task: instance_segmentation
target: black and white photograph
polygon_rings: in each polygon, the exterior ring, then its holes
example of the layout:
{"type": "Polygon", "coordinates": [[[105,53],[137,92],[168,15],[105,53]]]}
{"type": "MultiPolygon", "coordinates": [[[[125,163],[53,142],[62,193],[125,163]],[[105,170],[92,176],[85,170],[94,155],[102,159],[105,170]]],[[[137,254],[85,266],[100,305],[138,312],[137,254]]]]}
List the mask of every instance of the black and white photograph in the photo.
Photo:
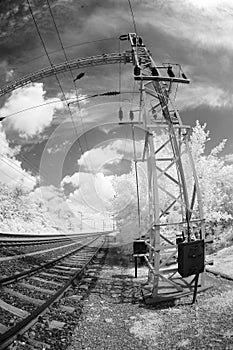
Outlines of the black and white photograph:
{"type": "Polygon", "coordinates": [[[233,350],[233,1],[227,0],[0,0],[0,350],[233,350]]]}

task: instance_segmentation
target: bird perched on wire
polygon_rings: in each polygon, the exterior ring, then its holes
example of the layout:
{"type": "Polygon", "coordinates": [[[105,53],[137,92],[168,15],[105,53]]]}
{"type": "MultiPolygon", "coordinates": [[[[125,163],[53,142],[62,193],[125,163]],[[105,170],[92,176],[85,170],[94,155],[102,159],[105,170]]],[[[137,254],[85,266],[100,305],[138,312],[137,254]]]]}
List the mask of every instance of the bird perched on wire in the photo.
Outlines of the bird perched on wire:
{"type": "Polygon", "coordinates": [[[85,74],[86,73],[82,72],[81,73],[76,76],[76,78],[72,81],[76,82],[74,81],[81,79],[85,74]]]}

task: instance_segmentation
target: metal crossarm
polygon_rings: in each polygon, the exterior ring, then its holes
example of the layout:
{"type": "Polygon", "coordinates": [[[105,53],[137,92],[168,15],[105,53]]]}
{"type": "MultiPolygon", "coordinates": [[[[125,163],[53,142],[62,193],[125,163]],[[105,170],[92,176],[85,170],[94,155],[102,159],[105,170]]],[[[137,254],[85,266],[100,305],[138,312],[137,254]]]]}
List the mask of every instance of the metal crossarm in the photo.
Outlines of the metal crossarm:
{"type": "Polygon", "coordinates": [[[191,80],[179,78],[172,78],[164,76],[136,76],[133,78],[137,81],[141,80],[146,81],[164,81],[172,83],[180,83],[189,84],[191,80]]]}
{"type": "Polygon", "coordinates": [[[16,89],[22,87],[31,83],[36,82],[53,75],[65,72],[70,70],[77,69],[85,68],[90,66],[94,66],[110,64],[125,63],[132,63],[132,56],[130,52],[124,52],[122,53],[113,53],[94,56],[89,57],[85,58],[79,58],[66,62],[61,63],[51,66],[45,68],[27,75],[7,85],[0,88],[0,96],[4,95],[11,92],[16,89]]]}

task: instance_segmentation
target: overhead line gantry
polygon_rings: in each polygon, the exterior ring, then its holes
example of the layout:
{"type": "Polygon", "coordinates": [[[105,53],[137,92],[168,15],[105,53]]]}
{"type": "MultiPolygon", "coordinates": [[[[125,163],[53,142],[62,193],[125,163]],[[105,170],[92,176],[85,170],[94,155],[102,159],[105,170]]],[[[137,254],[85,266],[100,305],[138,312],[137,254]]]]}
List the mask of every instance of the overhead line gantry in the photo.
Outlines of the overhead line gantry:
{"type": "MultiPolygon", "coordinates": [[[[183,124],[179,112],[176,108],[172,96],[174,87],[178,84],[189,84],[190,80],[186,76],[180,65],[170,63],[159,65],[155,62],[150,51],[139,36],[135,33],[120,36],[120,40],[128,41],[131,49],[121,53],[113,53],[72,60],[45,68],[19,79],[4,87],[0,88],[0,97],[16,89],[50,76],[75,69],[81,69],[87,67],[121,63],[133,65],[133,79],[138,83],[139,95],[139,110],[137,122],[130,120],[132,124],[139,124],[145,131],[144,151],[141,159],[134,159],[138,162],[142,161],[147,163],[148,197],[149,207],[148,211],[149,225],[146,232],[139,232],[141,240],[135,242],[135,258],[142,255],[149,268],[148,283],[152,285],[151,294],[148,300],[155,302],[168,298],[180,297],[197,289],[200,274],[201,288],[204,288],[204,218],[200,190],[197,176],[189,145],[190,126],[183,124]],[[172,265],[172,269],[168,266],[178,256],[178,266],[172,265]],[[166,290],[166,294],[161,294],[161,288],[166,290]],[[191,242],[194,236],[195,241],[191,242]],[[195,226],[195,235],[193,226],[195,226]]],[[[123,118],[123,110],[119,118],[123,118]]],[[[122,119],[120,124],[125,124],[122,119]]]]}

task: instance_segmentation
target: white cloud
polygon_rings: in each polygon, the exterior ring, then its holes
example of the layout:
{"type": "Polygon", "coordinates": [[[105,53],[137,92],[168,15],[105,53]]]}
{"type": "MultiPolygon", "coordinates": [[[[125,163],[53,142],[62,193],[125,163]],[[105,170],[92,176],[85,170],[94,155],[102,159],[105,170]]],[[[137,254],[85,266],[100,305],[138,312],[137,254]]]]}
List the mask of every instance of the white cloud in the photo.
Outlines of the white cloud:
{"type": "Polygon", "coordinates": [[[1,150],[0,157],[0,182],[4,183],[10,187],[20,186],[27,191],[32,189],[36,184],[37,178],[33,176],[29,173],[22,169],[21,162],[14,157],[17,152],[18,154],[20,147],[13,148],[15,149],[10,148],[4,132],[0,124],[0,146],[1,150]]]}
{"type": "Polygon", "coordinates": [[[179,93],[177,97],[176,102],[180,109],[184,109],[193,108],[197,107],[201,105],[206,105],[213,108],[228,107],[233,107],[233,95],[216,86],[211,86],[199,83],[198,83],[183,87],[179,87],[179,93]]]}
{"type": "Polygon", "coordinates": [[[107,203],[114,198],[114,196],[115,192],[113,188],[112,183],[113,176],[106,176],[102,173],[97,173],[95,179],[95,187],[97,194],[101,200],[102,198],[102,200],[107,203]]]}
{"type": "Polygon", "coordinates": [[[70,141],[67,140],[62,143],[58,145],[54,145],[56,146],[50,148],[46,148],[47,153],[52,154],[56,154],[54,153],[62,152],[65,148],[66,150],[67,145],[71,144],[70,141]]]}
{"type": "Polygon", "coordinates": [[[70,224],[73,229],[77,231],[82,227],[83,230],[98,229],[103,229],[103,220],[105,220],[105,228],[111,226],[112,224],[108,218],[106,219],[105,215],[99,210],[93,206],[87,205],[82,193],[81,196],[78,191],[76,192],[68,198],[65,198],[64,193],[62,188],[59,189],[51,185],[49,186],[41,186],[40,188],[36,188],[34,191],[29,194],[30,199],[34,201],[42,201],[47,208],[50,216],[51,221],[57,226],[63,229],[64,233],[70,228],[70,224]]]}
{"type": "Polygon", "coordinates": [[[187,3],[201,9],[208,9],[208,10],[217,8],[220,5],[229,5],[230,3],[229,1],[225,0],[226,1],[222,0],[186,0],[187,3]]]}
{"type": "Polygon", "coordinates": [[[20,162],[14,158],[10,158],[5,156],[0,155],[0,182],[5,184],[10,187],[14,187],[18,186],[27,191],[28,191],[32,190],[35,186],[37,181],[37,178],[33,176],[21,168],[21,162],[20,162]]]}
{"type": "Polygon", "coordinates": [[[144,23],[150,24],[153,28],[157,28],[172,36],[174,36],[176,40],[188,40],[190,44],[195,44],[195,47],[199,47],[215,49],[224,48],[233,50],[233,43],[229,34],[233,31],[233,23],[232,19],[233,9],[233,5],[231,0],[212,0],[179,0],[175,1],[171,0],[165,1],[159,1],[156,6],[154,1],[149,0],[144,8],[144,13],[141,13],[141,18],[144,23]]]}
{"type": "Polygon", "coordinates": [[[91,171],[92,172],[96,172],[97,169],[101,168],[104,164],[108,163],[109,164],[119,163],[123,157],[123,155],[118,153],[117,149],[112,146],[113,145],[107,145],[109,146],[91,149],[91,150],[84,153],[78,161],[78,164],[83,167],[83,170],[91,171]]]}
{"type": "MultiPolygon", "coordinates": [[[[116,140],[111,140],[105,141],[110,144],[103,144],[84,153],[78,161],[78,164],[82,167],[82,171],[86,170],[94,173],[99,170],[102,171],[107,164],[118,164],[124,158],[133,158],[133,141],[128,139],[120,139],[116,140]]],[[[143,149],[144,142],[136,141],[135,144],[136,149],[137,157],[140,157],[143,149]]]]}
{"type": "Polygon", "coordinates": [[[78,206],[85,207],[86,212],[92,211],[97,212],[104,212],[111,209],[111,202],[114,196],[115,192],[112,185],[112,180],[113,176],[107,176],[100,172],[95,174],[79,172],[74,174],[71,176],[66,176],[63,180],[61,184],[62,189],[66,184],[72,184],[76,188],[74,192],[70,193],[69,198],[68,198],[70,202],[73,206],[77,205],[78,206]]]}
{"type": "MultiPolygon", "coordinates": [[[[86,207],[87,211],[105,212],[106,211],[111,210],[112,203],[115,193],[112,183],[113,175],[108,173],[104,167],[108,164],[117,164],[124,158],[129,159],[133,159],[133,140],[123,139],[105,141],[109,143],[108,145],[102,144],[98,147],[84,153],[77,163],[82,166],[80,172],[76,172],[71,176],[64,177],[61,183],[61,188],[64,189],[67,184],[71,184],[75,189],[69,196],[69,200],[71,205],[75,206],[75,204],[79,206],[86,207]]],[[[137,155],[140,156],[144,145],[144,141],[136,141],[136,145],[137,155]]]]}
{"type": "Polygon", "coordinates": [[[37,188],[32,192],[30,194],[31,198],[32,196],[34,200],[39,200],[43,201],[48,202],[54,199],[59,199],[63,198],[63,193],[58,189],[52,185],[48,186],[41,186],[37,188]]]}
{"type": "MultiPolygon", "coordinates": [[[[12,128],[19,132],[20,136],[27,138],[40,133],[44,130],[45,127],[49,126],[53,118],[53,115],[56,108],[59,108],[59,105],[55,103],[48,104],[35,109],[26,111],[14,116],[7,118],[5,122],[8,128],[12,128]]],[[[32,107],[49,102],[57,101],[57,99],[44,99],[45,92],[43,89],[43,83],[34,83],[34,84],[23,87],[12,92],[11,96],[8,99],[1,110],[1,115],[6,116],[20,111],[32,107]]]]}
{"type": "Polygon", "coordinates": [[[79,181],[80,177],[79,173],[75,173],[71,176],[68,175],[64,177],[61,183],[61,187],[64,187],[66,183],[67,184],[71,184],[75,187],[78,187],[79,185],[79,181]]]}
{"type": "Polygon", "coordinates": [[[33,201],[43,202],[48,211],[50,218],[58,227],[63,227],[67,231],[67,218],[73,217],[74,214],[66,202],[63,191],[57,188],[52,185],[48,186],[42,186],[36,189],[28,195],[33,201]]]}

